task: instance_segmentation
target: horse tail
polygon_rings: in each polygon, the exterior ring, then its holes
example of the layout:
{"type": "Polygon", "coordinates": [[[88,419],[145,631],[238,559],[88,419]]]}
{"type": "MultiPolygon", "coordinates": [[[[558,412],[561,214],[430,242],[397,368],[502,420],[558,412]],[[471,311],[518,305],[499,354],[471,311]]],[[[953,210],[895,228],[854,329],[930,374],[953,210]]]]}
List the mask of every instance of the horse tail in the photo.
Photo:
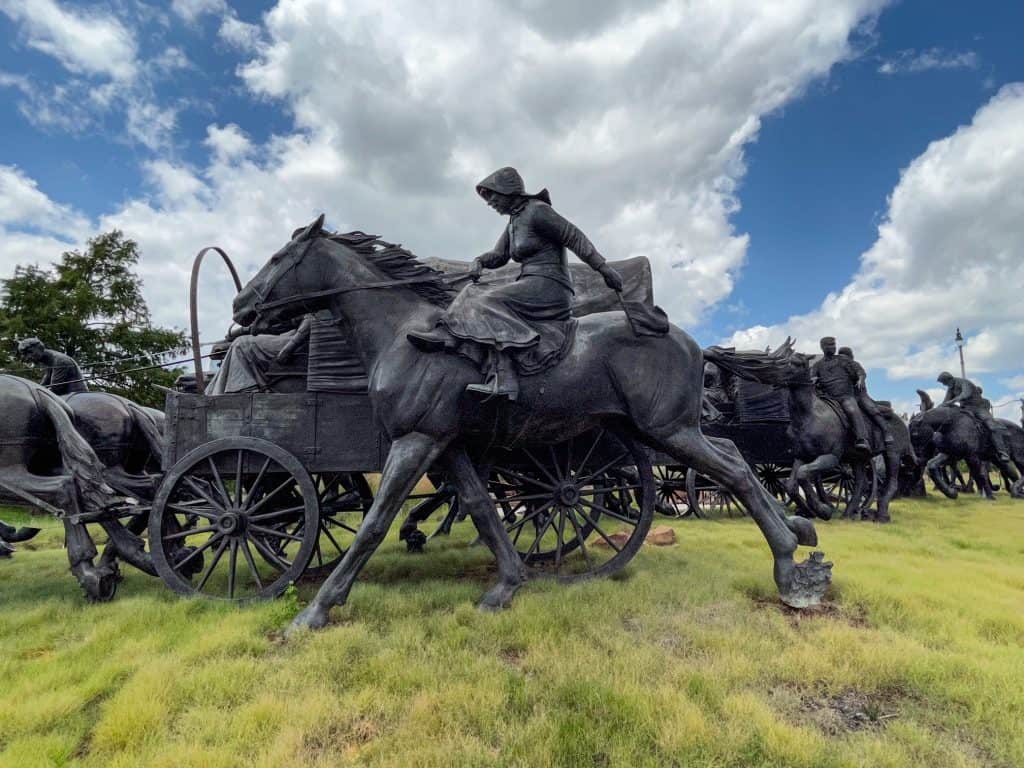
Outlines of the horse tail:
{"type": "Polygon", "coordinates": [[[103,479],[104,467],[95,452],[74,426],[70,409],[59,397],[40,387],[32,387],[34,398],[39,408],[50,420],[54,427],[63,464],[75,479],[83,505],[89,511],[100,511],[109,505],[114,491],[103,479]]]}
{"type": "Polygon", "coordinates": [[[750,351],[738,351],[733,348],[713,346],[703,350],[704,359],[742,379],[774,385],[786,385],[790,377],[789,368],[789,360],[793,352],[793,341],[788,338],[785,342],[772,352],[756,350],[750,351]]]}

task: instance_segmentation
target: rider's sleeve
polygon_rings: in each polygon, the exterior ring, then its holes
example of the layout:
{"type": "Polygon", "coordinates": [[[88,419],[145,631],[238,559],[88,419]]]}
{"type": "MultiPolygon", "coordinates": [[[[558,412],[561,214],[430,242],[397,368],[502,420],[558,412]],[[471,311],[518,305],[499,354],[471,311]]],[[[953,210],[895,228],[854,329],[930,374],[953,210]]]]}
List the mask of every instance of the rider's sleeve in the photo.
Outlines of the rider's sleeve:
{"type": "Polygon", "coordinates": [[[967,379],[963,379],[960,395],[958,399],[969,400],[976,395],[976,388],[971,381],[967,379]]]}
{"type": "Polygon", "coordinates": [[[531,223],[538,232],[548,239],[556,242],[572,251],[582,261],[597,271],[605,264],[605,259],[581,230],[559,214],[550,205],[539,205],[531,223]]]}
{"type": "Polygon", "coordinates": [[[501,267],[508,262],[510,258],[508,228],[506,227],[496,244],[493,250],[481,254],[478,258],[483,267],[490,269],[501,267]]]}

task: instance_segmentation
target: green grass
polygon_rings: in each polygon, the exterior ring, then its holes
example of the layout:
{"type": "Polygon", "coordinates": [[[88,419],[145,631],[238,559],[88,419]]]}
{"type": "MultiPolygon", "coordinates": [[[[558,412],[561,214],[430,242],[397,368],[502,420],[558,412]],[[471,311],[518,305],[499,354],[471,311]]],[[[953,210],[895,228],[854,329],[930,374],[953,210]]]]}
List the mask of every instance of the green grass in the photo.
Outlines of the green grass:
{"type": "MultiPolygon", "coordinates": [[[[155,580],[129,570],[113,604],[87,606],[67,569],[56,524],[0,565],[0,766],[202,766],[717,766],[1024,766],[1024,503],[932,499],[896,502],[892,526],[837,522],[818,524],[822,548],[836,565],[828,609],[809,616],[786,612],[775,602],[766,545],[751,521],[677,522],[677,546],[643,550],[622,577],[569,587],[537,582],[524,587],[511,610],[498,615],[477,613],[473,605],[493,576],[488,554],[468,545],[470,527],[462,525],[450,541],[432,541],[425,556],[407,556],[394,538],[388,540],[327,630],[282,644],[279,633],[316,587],[306,584],[277,602],[240,608],[177,598],[155,580]]],[[[25,516],[3,510],[0,518],[24,523],[25,516]]]]}

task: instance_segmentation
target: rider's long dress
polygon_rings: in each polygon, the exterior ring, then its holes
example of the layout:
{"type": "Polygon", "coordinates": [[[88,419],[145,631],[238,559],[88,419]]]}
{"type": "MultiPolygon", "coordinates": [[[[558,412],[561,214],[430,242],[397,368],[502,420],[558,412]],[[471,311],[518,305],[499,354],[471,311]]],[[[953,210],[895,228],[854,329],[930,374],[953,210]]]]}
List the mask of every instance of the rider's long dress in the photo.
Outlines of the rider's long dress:
{"type": "Polygon", "coordinates": [[[479,258],[485,268],[497,268],[512,260],[522,264],[520,276],[514,283],[489,287],[486,282],[465,287],[439,320],[439,325],[460,341],[471,342],[481,348],[510,353],[520,374],[527,375],[539,372],[558,361],[570,347],[574,327],[571,311],[573,291],[565,249],[569,249],[592,268],[599,269],[605,260],[581,231],[541,199],[530,198],[510,216],[509,223],[493,250],[479,258]]]}

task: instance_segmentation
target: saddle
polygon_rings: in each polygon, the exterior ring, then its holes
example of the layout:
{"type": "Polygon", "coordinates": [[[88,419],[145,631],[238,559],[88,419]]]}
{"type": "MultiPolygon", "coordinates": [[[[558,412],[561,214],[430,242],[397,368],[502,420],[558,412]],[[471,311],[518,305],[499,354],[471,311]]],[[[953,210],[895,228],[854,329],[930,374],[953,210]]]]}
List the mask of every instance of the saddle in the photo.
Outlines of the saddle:
{"type": "MultiPolygon", "coordinates": [[[[868,440],[873,454],[883,452],[885,448],[884,435],[865,414],[861,414],[868,429],[868,440]]],[[[841,405],[837,400],[819,394],[820,399],[834,412],[845,430],[851,432],[852,426],[848,417],[841,405]]],[[[878,407],[883,416],[887,417],[894,413],[889,401],[874,401],[878,407]]]]}

